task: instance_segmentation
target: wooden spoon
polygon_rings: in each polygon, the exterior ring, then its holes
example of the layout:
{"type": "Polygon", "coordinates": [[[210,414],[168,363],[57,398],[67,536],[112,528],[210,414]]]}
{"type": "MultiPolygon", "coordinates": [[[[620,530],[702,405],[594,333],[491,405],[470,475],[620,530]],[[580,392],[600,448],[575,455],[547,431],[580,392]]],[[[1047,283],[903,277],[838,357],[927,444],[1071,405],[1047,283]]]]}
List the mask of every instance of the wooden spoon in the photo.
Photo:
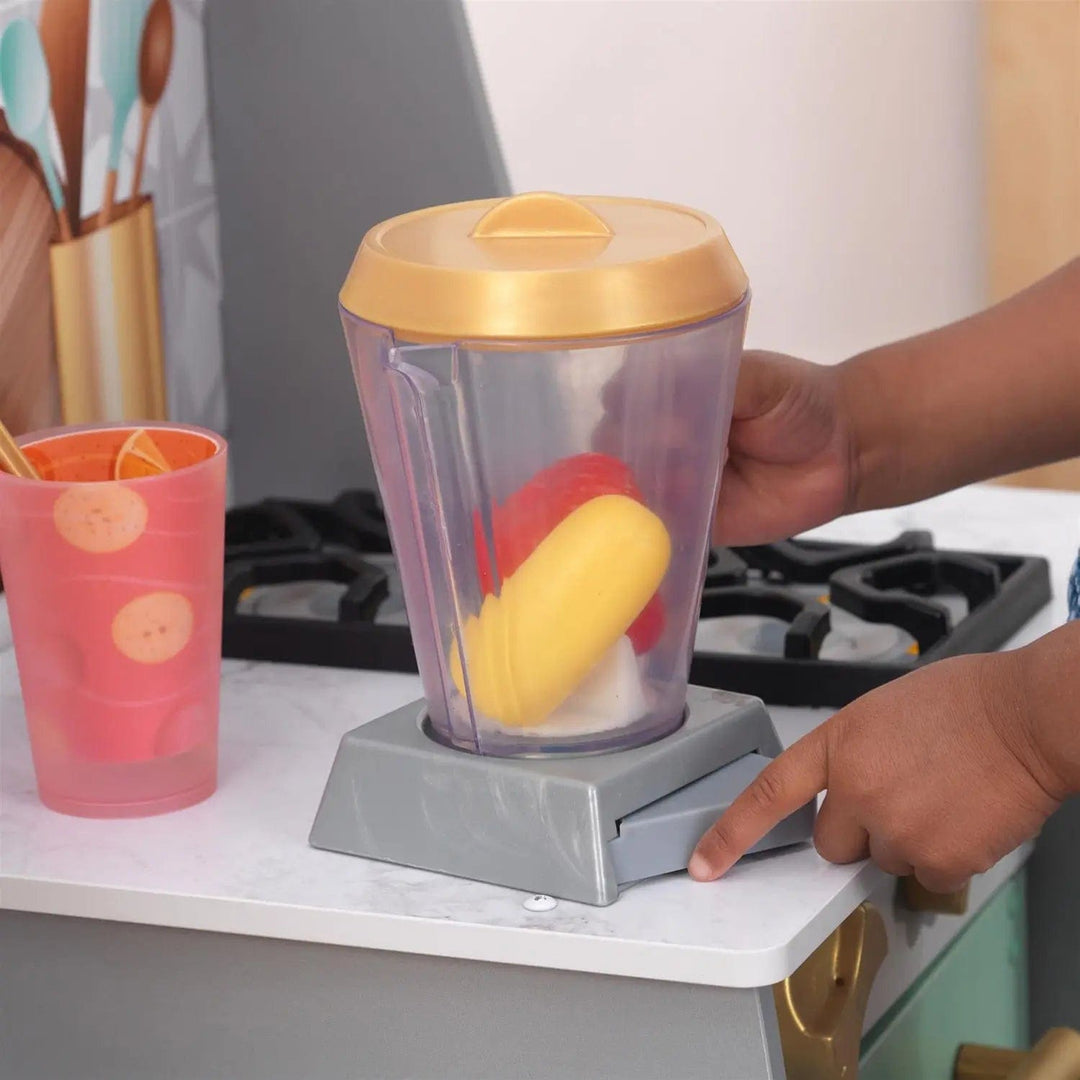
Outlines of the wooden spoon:
{"type": "Polygon", "coordinates": [[[139,88],[141,103],[140,132],[135,162],[131,195],[136,197],[140,190],[150,122],[165,89],[170,71],[173,51],[173,20],[169,0],[155,0],[147,14],[142,35],[139,58],[139,88]]]}
{"type": "Polygon", "coordinates": [[[39,30],[50,74],[52,107],[61,146],[65,175],[66,201],[74,231],[78,231],[80,216],[86,88],[86,76],[89,30],[90,0],[43,0],[39,21],[39,30]]]}
{"type": "Polygon", "coordinates": [[[38,472],[23,453],[4,424],[0,420],[0,462],[6,470],[16,476],[28,479],[40,479],[38,472]]]}

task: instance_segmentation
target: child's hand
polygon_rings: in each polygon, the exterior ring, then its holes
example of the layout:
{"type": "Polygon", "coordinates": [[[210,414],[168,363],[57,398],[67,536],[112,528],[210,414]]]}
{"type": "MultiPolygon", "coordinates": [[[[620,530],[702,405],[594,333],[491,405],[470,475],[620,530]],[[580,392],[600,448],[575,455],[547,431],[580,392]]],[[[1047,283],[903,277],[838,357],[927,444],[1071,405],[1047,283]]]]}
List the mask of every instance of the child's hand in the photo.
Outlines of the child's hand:
{"type": "MultiPolygon", "coordinates": [[[[780,820],[827,788],[827,795],[815,825],[815,844],[822,857],[841,864],[870,857],[887,872],[901,876],[913,873],[928,890],[951,893],[1035,834],[1070,791],[1032,718],[1023,652],[953,658],[929,666],[879,688],[848,706],[776,759],[701,840],[689,866],[692,877],[708,881],[721,875],[780,820]]],[[[1072,727],[1068,706],[1055,712],[1072,727]]]]}
{"type": "Polygon", "coordinates": [[[749,545],[784,539],[829,520],[851,509],[855,484],[853,440],[837,368],[821,366],[773,353],[747,352],[742,362],[729,441],[729,456],[723,472],[714,537],[718,544],[749,545]]]}

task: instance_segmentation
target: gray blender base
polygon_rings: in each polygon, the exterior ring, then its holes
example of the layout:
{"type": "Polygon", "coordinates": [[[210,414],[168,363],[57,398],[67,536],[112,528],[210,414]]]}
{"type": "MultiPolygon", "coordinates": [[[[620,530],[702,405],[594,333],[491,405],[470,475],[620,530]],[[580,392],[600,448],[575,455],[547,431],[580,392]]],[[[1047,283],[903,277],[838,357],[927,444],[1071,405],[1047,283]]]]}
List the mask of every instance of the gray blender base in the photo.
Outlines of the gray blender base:
{"type": "MultiPolygon", "coordinates": [[[[691,686],[687,697],[688,715],[680,730],[650,745],[595,756],[510,759],[469,754],[434,742],[421,728],[425,702],[419,701],[357,728],[343,736],[310,836],[312,846],[599,905],[615,901],[621,884],[682,869],[702,832],[781,748],[771,721],[760,700],[691,686]]],[[[755,850],[796,843],[811,837],[814,810],[812,803],[779,825],[755,850]]]]}

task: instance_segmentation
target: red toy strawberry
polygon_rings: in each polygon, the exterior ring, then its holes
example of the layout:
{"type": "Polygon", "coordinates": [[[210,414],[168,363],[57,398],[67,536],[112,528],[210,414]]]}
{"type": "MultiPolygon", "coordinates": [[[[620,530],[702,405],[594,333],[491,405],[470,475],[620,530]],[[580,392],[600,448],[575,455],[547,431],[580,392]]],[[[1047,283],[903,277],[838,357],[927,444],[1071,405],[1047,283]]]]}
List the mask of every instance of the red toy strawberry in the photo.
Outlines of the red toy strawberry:
{"type": "MultiPolygon", "coordinates": [[[[622,494],[643,502],[628,466],[613,456],[591,452],[565,458],[540,471],[529,482],[509,496],[503,504],[492,508],[492,528],[495,552],[494,565],[489,555],[479,511],[474,513],[474,536],[479,581],[485,595],[494,591],[496,567],[499,581],[509,578],[548,534],[571,512],[590,500],[603,495],[622,494]]],[[[662,633],[665,620],[663,604],[657,593],[627,632],[638,654],[653,648],[662,633]]]]}

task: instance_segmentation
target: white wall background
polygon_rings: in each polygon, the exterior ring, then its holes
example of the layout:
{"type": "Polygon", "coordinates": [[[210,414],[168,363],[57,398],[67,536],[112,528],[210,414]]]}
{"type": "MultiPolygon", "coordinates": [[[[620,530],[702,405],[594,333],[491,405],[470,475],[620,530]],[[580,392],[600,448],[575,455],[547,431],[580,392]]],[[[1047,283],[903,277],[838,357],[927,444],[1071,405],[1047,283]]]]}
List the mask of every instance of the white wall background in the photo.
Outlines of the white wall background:
{"type": "Polygon", "coordinates": [[[832,362],[873,344],[940,324],[975,310],[983,301],[982,208],[978,79],[978,10],[967,0],[795,0],[465,0],[481,71],[514,190],[553,189],[573,193],[630,194],[679,201],[709,211],[723,223],[749,273],[754,293],[749,343],[832,362]]]}

